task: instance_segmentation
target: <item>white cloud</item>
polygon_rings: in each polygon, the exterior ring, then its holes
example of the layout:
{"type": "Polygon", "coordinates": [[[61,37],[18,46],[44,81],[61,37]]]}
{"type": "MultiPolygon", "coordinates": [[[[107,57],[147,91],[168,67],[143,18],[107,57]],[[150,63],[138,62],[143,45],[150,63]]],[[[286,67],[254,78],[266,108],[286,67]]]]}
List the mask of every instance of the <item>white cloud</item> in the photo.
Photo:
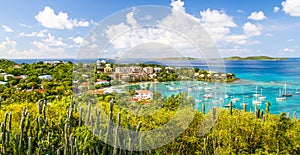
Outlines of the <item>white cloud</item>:
{"type": "Polygon", "coordinates": [[[67,13],[60,12],[57,14],[55,14],[54,10],[51,8],[47,6],[46,6],[43,11],[40,11],[35,17],[36,20],[43,26],[47,28],[62,29],[73,29],[73,27],[85,27],[89,26],[89,22],[88,21],[73,19],[69,19],[69,17],[67,13]]]}
{"type": "Polygon", "coordinates": [[[78,45],[83,46],[87,45],[90,43],[88,41],[83,39],[84,38],[77,36],[79,37],[72,38],[74,37],[69,38],[75,43],[76,46],[80,46],[78,45]]]}
{"type": "Polygon", "coordinates": [[[221,12],[217,10],[212,10],[208,9],[204,11],[202,11],[200,12],[201,18],[201,23],[211,36],[211,37],[217,41],[219,41],[224,40],[225,36],[229,34],[230,32],[230,28],[237,27],[236,23],[234,23],[233,18],[234,17],[229,16],[223,12],[221,12]]]}
{"type": "Polygon", "coordinates": [[[59,37],[57,38],[49,33],[48,32],[47,38],[43,39],[43,42],[50,46],[61,46],[59,47],[64,46],[68,46],[64,43],[63,42],[61,37],[59,37]]]}
{"type": "Polygon", "coordinates": [[[288,53],[293,53],[297,51],[294,49],[288,48],[285,48],[279,52],[288,53]]]}
{"type": "Polygon", "coordinates": [[[282,10],[287,14],[289,14],[291,16],[300,16],[300,1],[298,0],[286,0],[281,3],[281,4],[283,8],[282,10]]]}
{"type": "Polygon", "coordinates": [[[264,12],[260,11],[256,12],[252,12],[250,16],[249,15],[248,19],[257,20],[258,21],[267,19],[267,18],[264,14],[264,12]]]}
{"type": "Polygon", "coordinates": [[[14,30],[8,26],[6,25],[2,25],[3,30],[6,32],[14,32],[14,30]]]}
{"type": "Polygon", "coordinates": [[[27,33],[23,32],[19,33],[19,36],[26,37],[46,37],[46,34],[44,34],[48,31],[46,30],[42,30],[38,32],[35,32],[27,33]]]}
{"type": "Polygon", "coordinates": [[[275,6],[273,10],[274,13],[276,13],[281,9],[279,7],[275,6]]]}
{"type": "Polygon", "coordinates": [[[26,24],[20,23],[19,25],[26,28],[32,28],[32,26],[26,24]]]}
{"type": "Polygon", "coordinates": [[[136,26],[137,24],[137,22],[134,18],[134,12],[131,12],[126,15],[126,20],[128,24],[132,26],[136,26]]]}
{"type": "Polygon", "coordinates": [[[261,35],[261,32],[262,28],[253,24],[249,22],[248,22],[244,24],[243,27],[243,28],[245,35],[250,36],[257,36],[261,35]]]}
{"type": "Polygon", "coordinates": [[[16,41],[11,40],[9,37],[5,37],[5,40],[1,43],[0,44],[0,48],[1,50],[5,50],[11,48],[15,48],[16,44],[16,41]]]}
{"type": "Polygon", "coordinates": [[[172,0],[171,5],[174,10],[178,11],[185,12],[184,3],[183,1],[179,0],[172,0]]]}
{"type": "Polygon", "coordinates": [[[2,42],[0,42],[0,57],[5,57],[9,55],[13,55],[16,50],[16,43],[17,45],[16,41],[11,40],[9,37],[5,37],[5,40],[2,42]]]}

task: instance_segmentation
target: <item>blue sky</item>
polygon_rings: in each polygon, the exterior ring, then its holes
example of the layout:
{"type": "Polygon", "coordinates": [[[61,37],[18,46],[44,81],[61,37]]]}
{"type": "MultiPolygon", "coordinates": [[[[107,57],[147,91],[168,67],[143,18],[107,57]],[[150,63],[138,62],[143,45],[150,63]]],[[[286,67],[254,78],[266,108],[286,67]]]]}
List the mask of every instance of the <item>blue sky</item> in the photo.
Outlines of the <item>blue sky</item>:
{"type": "Polygon", "coordinates": [[[240,56],[261,55],[265,55],[277,57],[300,57],[300,0],[274,0],[270,1],[250,0],[182,0],[175,1],[161,0],[122,0],[102,1],[96,0],[76,1],[66,0],[62,1],[54,0],[29,0],[25,1],[9,0],[1,1],[0,10],[0,58],[75,58],[80,44],[83,44],[85,37],[97,23],[114,13],[121,10],[142,5],[159,5],[166,6],[172,9],[178,9],[186,14],[194,17],[208,32],[219,48],[220,53],[223,57],[239,55],[240,56]]]}

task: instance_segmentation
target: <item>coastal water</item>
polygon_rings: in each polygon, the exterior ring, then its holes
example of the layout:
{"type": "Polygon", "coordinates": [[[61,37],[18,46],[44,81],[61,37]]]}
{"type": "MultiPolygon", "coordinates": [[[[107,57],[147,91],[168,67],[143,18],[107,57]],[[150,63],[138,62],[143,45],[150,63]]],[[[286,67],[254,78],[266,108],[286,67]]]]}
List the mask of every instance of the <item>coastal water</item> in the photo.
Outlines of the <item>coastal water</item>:
{"type": "MultiPolygon", "coordinates": [[[[222,106],[228,104],[231,99],[236,98],[240,98],[240,101],[234,102],[235,108],[242,108],[241,102],[245,102],[248,104],[247,109],[254,111],[255,107],[258,107],[264,110],[267,100],[271,103],[270,109],[271,113],[278,114],[284,112],[292,114],[295,111],[300,114],[300,95],[296,94],[297,88],[300,93],[300,59],[296,58],[292,58],[282,61],[224,61],[226,72],[234,73],[240,80],[233,83],[227,84],[226,89],[224,92],[228,98],[224,97],[224,101],[222,102],[222,106]],[[285,82],[287,85],[287,93],[292,94],[292,97],[288,97],[283,101],[275,101],[280,89],[284,87],[285,82]],[[261,104],[254,105],[252,102],[257,99],[252,95],[256,93],[256,86],[259,94],[260,94],[262,89],[262,95],[267,97],[264,101],[263,99],[261,104]]],[[[173,93],[177,93],[181,91],[190,91],[190,94],[198,101],[196,106],[201,110],[201,105],[203,102],[208,104],[212,102],[214,98],[210,99],[204,99],[203,95],[207,93],[202,89],[190,88],[191,85],[197,87],[196,84],[187,84],[169,83],[167,84],[159,83],[152,87],[162,92],[163,94],[168,96],[173,93]],[[173,85],[174,88],[180,88],[176,91],[167,89],[167,85],[173,85]]],[[[182,61],[175,60],[164,63],[180,67],[188,65],[202,69],[207,69],[206,63],[195,61],[182,61]]],[[[48,61],[46,60],[24,59],[26,60],[18,59],[16,60],[12,60],[18,63],[32,63],[38,61],[48,61]]],[[[72,59],[65,59],[64,62],[76,62],[72,59]]],[[[198,87],[205,87],[202,82],[198,87]]],[[[82,62],[92,62],[92,60],[85,60],[82,62]]],[[[214,84],[207,84],[211,87],[214,87],[214,84]]],[[[214,92],[210,92],[214,97],[214,92]]]]}

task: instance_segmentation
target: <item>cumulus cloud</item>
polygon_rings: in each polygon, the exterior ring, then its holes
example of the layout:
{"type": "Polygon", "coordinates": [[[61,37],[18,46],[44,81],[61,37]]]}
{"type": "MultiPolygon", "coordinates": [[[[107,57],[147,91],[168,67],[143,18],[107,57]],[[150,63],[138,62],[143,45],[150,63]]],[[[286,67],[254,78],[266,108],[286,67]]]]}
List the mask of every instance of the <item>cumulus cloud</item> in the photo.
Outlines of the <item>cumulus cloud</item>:
{"type": "Polygon", "coordinates": [[[68,13],[60,12],[57,14],[55,14],[54,10],[51,8],[47,6],[46,6],[43,11],[40,11],[35,17],[36,20],[43,26],[47,28],[60,29],[72,29],[75,27],[88,27],[90,23],[88,21],[75,19],[69,19],[68,13]]]}
{"type": "Polygon", "coordinates": [[[233,17],[229,16],[225,13],[217,10],[212,10],[208,9],[204,11],[202,11],[200,12],[201,18],[201,23],[204,28],[206,28],[206,29],[211,36],[213,38],[217,41],[220,41],[224,39],[226,35],[228,35],[230,32],[230,28],[237,27],[236,23],[233,21],[233,17]]]}
{"type": "Polygon", "coordinates": [[[16,41],[12,40],[8,37],[5,37],[5,40],[1,42],[0,43],[0,56],[2,57],[6,57],[10,55],[14,55],[13,54],[16,50],[16,43],[17,45],[16,41]]]}
{"type": "Polygon", "coordinates": [[[291,16],[300,16],[300,1],[298,0],[286,0],[281,3],[281,4],[283,8],[282,10],[287,14],[289,14],[291,16]]]}
{"type": "Polygon", "coordinates": [[[88,45],[90,43],[88,41],[83,39],[83,38],[78,36],[78,37],[73,38],[73,37],[70,38],[75,44],[77,46],[81,45],[82,46],[88,45]]]}
{"type": "Polygon", "coordinates": [[[247,18],[250,19],[258,21],[267,19],[267,18],[264,14],[264,12],[260,11],[256,11],[258,12],[252,12],[250,16],[247,18]]]}
{"type": "Polygon", "coordinates": [[[274,13],[276,13],[281,9],[279,7],[275,6],[273,10],[274,13]]]}
{"type": "Polygon", "coordinates": [[[176,0],[172,0],[171,5],[174,10],[178,11],[185,12],[184,2],[180,0],[178,0],[174,1],[176,0]]]}
{"type": "Polygon", "coordinates": [[[243,27],[244,33],[248,36],[257,36],[261,35],[261,32],[262,28],[253,24],[249,22],[248,22],[244,24],[243,27]]]}
{"type": "Polygon", "coordinates": [[[64,40],[60,37],[57,38],[49,33],[48,33],[47,37],[44,39],[42,41],[50,46],[61,46],[59,47],[63,46],[67,46],[65,43],[64,44],[62,40],[64,40]]]}
{"type": "Polygon", "coordinates": [[[14,30],[8,26],[6,25],[2,25],[3,30],[6,32],[14,32],[14,30]]]}

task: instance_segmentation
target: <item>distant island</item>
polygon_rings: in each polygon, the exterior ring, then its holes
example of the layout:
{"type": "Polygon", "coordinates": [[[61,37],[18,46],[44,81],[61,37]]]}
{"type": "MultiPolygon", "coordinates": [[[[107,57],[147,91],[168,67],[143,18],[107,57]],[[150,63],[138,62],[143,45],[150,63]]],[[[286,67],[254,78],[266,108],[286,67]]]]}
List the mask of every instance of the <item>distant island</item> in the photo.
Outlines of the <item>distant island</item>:
{"type": "Polygon", "coordinates": [[[288,60],[288,58],[274,58],[266,56],[254,56],[244,57],[234,56],[232,57],[224,58],[224,60],[288,60]]]}

